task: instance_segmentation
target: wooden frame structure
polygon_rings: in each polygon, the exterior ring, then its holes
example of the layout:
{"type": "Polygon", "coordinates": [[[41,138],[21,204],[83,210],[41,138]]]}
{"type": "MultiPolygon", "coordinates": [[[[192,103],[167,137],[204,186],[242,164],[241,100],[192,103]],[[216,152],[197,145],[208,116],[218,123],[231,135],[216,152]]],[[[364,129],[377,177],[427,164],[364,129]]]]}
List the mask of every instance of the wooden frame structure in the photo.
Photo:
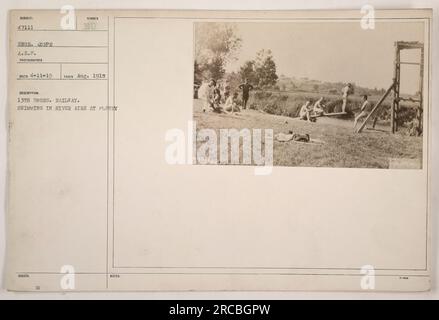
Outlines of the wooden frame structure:
{"type": "Polygon", "coordinates": [[[423,43],[417,42],[396,41],[395,44],[395,51],[394,74],[393,81],[391,85],[373,108],[362,124],[357,130],[357,134],[363,130],[370,119],[374,118],[373,127],[375,126],[382,104],[393,90],[393,99],[391,105],[391,132],[394,133],[398,130],[398,114],[400,110],[400,101],[408,101],[420,104],[417,109],[417,113],[416,117],[418,126],[417,130],[420,134],[422,132],[423,94],[424,63],[424,47],[423,43]],[[418,99],[404,98],[400,96],[401,65],[419,65],[420,71],[419,95],[418,99]],[[407,49],[420,49],[421,53],[420,62],[405,62],[401,61],[401,50],[405,50],[407,49]]]}

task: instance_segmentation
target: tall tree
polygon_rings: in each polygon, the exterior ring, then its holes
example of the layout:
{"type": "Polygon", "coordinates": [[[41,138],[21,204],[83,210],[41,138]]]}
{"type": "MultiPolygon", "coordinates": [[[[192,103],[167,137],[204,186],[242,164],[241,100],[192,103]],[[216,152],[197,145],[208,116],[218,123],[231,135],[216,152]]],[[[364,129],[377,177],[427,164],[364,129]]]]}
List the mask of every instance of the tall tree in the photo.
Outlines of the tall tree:
{"type": "Polygon", "coordinates": [[[202,81],[202,70],[201,70],[199,65],[197,61],[195,59],[194,64],[194,82],[198,84],[200,84],[202,81]]]}
{"type": "Polygon", "coordinates": [[[246,79],[248,79],[250,83],[255,84],[259,83],[258,82],[257,73],[256,75],[255,66],[255,61],[249,60],[251,61],[246,61],[240,68],[240,69],[239,73],[242,81],[246,79]]]}
{"type": "Polygon", "coordinates": [[[241,38],[237,37],[236,27],[234,24],[228,23],[219,23],[209,22],[207,23],[197,23],[195,29],[195,60],[199,68],[200,74],[205,78],[221,79],[224,75],[226,66],[235,56],[241,45],[241,38]]]}
{"type": "Polygon", "coordinates": [[[266,87],[273,86],[276,84],[278,77],[276,73],[276,66],[271,50],[267,50],[261,49],[263,50],[258,51],[256,56],[255,63],[255,71],[257,76],[258,82],[259,87],[266,87]]]}

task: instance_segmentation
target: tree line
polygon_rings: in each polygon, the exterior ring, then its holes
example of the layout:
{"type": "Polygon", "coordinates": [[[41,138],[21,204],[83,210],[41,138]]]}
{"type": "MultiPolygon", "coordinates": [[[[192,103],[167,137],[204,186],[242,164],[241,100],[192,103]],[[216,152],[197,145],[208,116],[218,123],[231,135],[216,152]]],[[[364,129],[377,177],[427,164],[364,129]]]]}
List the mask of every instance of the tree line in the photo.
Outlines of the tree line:
{"type": "Polygon", "coordinates": [[[276,65],[271,50],[262,49],[257,52],[255,58],[244,62],[239,71],[226,74],[226,68],[229,63],[236,61],[238,53],[242,45],[242,39],[238,36],[235,24],[215,23],[200,23],[196,25],[195,34],[194,82],[199,84],[206,79],[213,79],[217,80],[225,78],[234,82],[248,79],[251,84],[260,88],[270,88],[277,84],[278,77],[276,71],[276,65]]]}

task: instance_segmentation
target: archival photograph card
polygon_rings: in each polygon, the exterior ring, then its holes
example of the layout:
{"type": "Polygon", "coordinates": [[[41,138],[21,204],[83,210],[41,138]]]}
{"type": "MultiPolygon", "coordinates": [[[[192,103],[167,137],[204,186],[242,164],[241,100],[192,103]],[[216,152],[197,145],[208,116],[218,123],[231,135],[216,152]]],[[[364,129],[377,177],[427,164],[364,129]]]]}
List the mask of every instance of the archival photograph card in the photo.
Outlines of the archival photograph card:
{"type": "Polygon", "coordinates": [[[75,10],[69,7],[58,10],[12,10],[9,17],[8,120],[7,290],[15,291],[286,291],[425,291],[430,289],[430,227],[431,46],[432,10],[406,10],[298,11],[178,11],[132,10],[75,10]]]}

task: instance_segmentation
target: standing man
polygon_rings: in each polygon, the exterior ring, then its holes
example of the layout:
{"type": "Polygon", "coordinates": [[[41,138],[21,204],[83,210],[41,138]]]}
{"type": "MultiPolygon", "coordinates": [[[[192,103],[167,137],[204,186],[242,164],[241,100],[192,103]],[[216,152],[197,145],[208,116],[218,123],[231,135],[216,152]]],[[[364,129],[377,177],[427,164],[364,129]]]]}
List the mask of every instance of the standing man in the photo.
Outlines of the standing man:
{"type": "Polygon", "coordinates": [[[198,90],[198,100],[199,98],[202,102],[203,113],[204,111],[205,113],[209,106],[209,100],[208,102],[209,96],[209,90],[210,90],[209,86],[209,82],[208,82],[204,80],[203,81],[201,85],[198,90]]]}
{"type": "Polygon", "coordinates": [[[220,84],[213,81],[213,90],[212,94],[213,94],[211,102],[211,106],[213,110],[214,111],[220,113],[222,112],[221,103],[221,89],[220,84]]]}
{"type": "Polygon", "coordinates": [[[248,79],[246,78],[243,84],[239,85],[239,89],[243,90],[242,91],[243,109],[246,109],[247,103],[249,98],[249,94],[250,90],[252,90],[255,88],[250,84],[248,83],[248,79]]]}
{"type": "Polygon", "coordinates": [[[202,99],[203,103],[203,112],[209,111],[213,107],[214,93],[214,89],[216,85],[216,80],[212,79],[208,82],[203,82],[199,90],[199,97],[202,99]]]}
{"type": "Polygon", "coordinates": [[[347,104],[348,96],[353,93],[353,88],[351,83],[349,83],[342,89],[343,99],[342,112],[344,113],[346,112],[346,108],[347,104]]]}

